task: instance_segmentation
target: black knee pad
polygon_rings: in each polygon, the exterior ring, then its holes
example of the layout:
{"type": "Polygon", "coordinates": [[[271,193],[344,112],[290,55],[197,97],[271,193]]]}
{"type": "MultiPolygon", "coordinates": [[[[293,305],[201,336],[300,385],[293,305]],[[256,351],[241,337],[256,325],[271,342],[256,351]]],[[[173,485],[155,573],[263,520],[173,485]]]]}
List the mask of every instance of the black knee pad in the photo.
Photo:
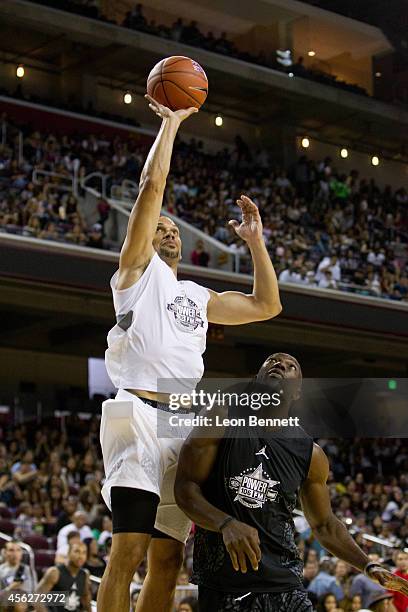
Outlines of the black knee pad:
{"type": "Polygon", "coordinates": [[[157,508],[160,500],[159,496],[151,492],[130,487],[112,486],[111,491],[112,522],[113,526],[112,533],[140,533],[153,534],[155,531],[154,526],[156,518],[157,508]]]}

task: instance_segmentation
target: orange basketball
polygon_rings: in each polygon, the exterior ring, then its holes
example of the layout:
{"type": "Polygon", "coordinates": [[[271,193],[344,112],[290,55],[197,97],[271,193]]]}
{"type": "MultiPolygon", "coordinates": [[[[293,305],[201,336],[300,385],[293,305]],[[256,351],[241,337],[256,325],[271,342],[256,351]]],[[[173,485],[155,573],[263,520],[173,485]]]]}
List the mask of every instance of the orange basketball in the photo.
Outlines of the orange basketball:
{"type": "Polygon", "coordinates": [[[147,80],[147,93],[157,101],[172,110],[177,110],[192,107],[200,108],[206,99],[208,92],[208,79],[203,69],[196,61],[184,56],[173,56],[164,59],[157,63],[151,71],[147,80]]]}

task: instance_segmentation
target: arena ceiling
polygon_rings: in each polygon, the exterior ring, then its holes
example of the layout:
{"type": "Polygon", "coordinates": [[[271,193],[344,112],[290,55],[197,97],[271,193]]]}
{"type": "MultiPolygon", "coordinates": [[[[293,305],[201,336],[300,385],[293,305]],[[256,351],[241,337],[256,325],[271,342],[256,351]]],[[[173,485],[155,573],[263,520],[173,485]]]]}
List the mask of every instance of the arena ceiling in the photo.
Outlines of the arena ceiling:
{"type": "MultiPolygon", "coordinates": [[[[211,83],[210,93],[206,106],[206,112],[215,113],[222,111],[226,115],[261,126],[278,122],[291,126],[300,134],[305,132],[323,141],[369,151],[381,149],[385,156],[401,160],[408,159],[408,111],[399,110],[377,101],[303,79],[300,87],[296,78],[289,79],[286,74],[227,59],[199,49],[194,49],[195,56],[205,67],[211,83]]],[[[38,6],[28,2],[5,0],[0,4],[0,49],[2,61],[14,64],[21,62],[28,66],[32,65],[46,74],[63,75],[91,74],[97,77],[98,81],[113,88],[130,87],[136,92],[144,93],[146,76],[154,63],[164,56],[177,53],[186,55],[191,48],[159,38],[118,28],[108,23],[94,21],[65,13],[51,9],[39,7],[47,12],[47,20],[39,18],[38,6]]]]}

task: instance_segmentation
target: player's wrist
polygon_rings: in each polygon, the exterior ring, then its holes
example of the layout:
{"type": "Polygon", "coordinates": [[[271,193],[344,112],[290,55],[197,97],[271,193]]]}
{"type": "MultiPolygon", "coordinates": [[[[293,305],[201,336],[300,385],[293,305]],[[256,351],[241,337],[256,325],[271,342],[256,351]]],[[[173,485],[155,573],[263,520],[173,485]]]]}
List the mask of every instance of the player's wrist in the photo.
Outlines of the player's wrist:
{"type": "Polygon", "coordinates": [[[221,534],[223,530],[223,529],[234,520],[234,517],[230,516],[225,517],[218,527],[218,530],[221,534]]]}

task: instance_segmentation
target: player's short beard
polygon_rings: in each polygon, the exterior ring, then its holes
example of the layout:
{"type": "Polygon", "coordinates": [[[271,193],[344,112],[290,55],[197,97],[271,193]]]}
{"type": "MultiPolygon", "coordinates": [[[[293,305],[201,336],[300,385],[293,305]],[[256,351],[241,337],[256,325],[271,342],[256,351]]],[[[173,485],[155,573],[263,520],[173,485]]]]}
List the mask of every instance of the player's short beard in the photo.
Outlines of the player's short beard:
{"type": "Polygon", "coordinates": [[[168,249],[164,246],[160,247],[160,254],[163,258],[170,259],[175,259],[179,260],[180,258],[180,254],[179,250],[168,249]]]}

